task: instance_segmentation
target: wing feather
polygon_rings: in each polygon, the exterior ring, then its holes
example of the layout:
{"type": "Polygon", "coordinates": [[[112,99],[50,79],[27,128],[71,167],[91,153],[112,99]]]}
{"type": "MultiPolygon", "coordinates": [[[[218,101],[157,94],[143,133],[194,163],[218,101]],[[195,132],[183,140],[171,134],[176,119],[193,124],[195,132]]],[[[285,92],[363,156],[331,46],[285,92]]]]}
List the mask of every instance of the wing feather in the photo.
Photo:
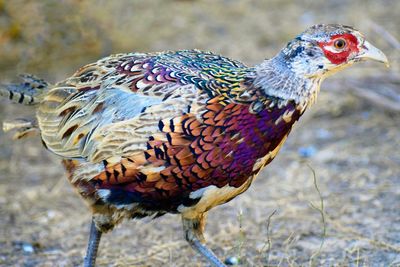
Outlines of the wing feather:
{"type": "Polygon", "coordinates": [[[108,58],[82,68],[70,78],[50,90],[39,107],[38,118],[43,140],[48,149],[61,156],[68,158],[82,158],[92,162],[99,162],[110,157],[118,156],[123,157],[146,149],[146,142],[150,136],[161,132],[158,128],[159,121],[181,116],[189,111],[192,106],[195,111],[204,106],[206,99],[195,85],[177,83],[172,77],[166,78],[171,71],[162,66],[149,65],[151,57],[146,57],[142,54],[134,54],[129,57],[125,55],[116,56],[108,58]]]}

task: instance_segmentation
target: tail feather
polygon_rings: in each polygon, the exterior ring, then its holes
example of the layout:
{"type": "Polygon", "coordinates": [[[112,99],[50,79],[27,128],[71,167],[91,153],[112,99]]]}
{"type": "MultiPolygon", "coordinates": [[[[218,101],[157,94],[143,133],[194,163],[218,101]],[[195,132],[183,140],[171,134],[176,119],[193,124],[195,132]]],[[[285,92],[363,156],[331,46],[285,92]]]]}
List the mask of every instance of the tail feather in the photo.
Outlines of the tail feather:
{"type": "MultiPolygon", "coordinates": [[[[22,78],[22,82],[18,84],[0,84],[0,96],[5,97],[16,103],[28,105],[34,105],[39,103],[49,88],[49,83],[41,79],[29,74],[19,76],[22,78]]],[[[5,121],[3,124],[3,131],[5,132],[14,131],[15,133],[12,139],[20,139],[36,135],[39,133],[39,129],[37,125],[36,118],[32,117],[34,118],[28,119],[15,119],[11,121],[5,121]]]]}
{"type": "Polygon", "coordinates": [[[16,120],[7,121],[3,122],[3,130],[4,132],[15,131],[15,135],[14,133],[13,138],[15,140],[33,136],[35,136],[39,133],[39,129],[35,120],[33,118],[32,120],[26,119],[14,119],[16,120]]]}
{"type": "Polygon", "coordinates": [[[43,94],[49,88],[49,83],[41,79],[29,74],[19,76],[24,80],[18,84],[0,84],[0,95],[9,99],[14,102],[21,104],[30,105],[34,105],[39,103],[43,94]]]}

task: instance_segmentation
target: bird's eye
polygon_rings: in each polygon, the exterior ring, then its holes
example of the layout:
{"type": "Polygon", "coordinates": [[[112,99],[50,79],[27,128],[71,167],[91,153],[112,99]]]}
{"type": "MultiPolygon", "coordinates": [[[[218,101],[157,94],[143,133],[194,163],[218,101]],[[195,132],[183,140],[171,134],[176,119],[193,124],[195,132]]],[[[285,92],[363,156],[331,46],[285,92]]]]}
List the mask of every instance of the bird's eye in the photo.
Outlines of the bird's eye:
{"type": "Polygon", "coordinates": [[[334,47],[337,49],[343,49],[346,45],[346,41],[343,39],[338,39],[334,41],[334,47]]]}

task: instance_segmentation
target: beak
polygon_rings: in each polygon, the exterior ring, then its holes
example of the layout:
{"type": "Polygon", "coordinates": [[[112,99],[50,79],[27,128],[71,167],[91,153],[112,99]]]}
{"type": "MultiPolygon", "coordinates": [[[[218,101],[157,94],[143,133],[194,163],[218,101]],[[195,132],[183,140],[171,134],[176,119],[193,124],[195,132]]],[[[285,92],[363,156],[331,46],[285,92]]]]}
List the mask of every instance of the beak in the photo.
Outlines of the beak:
{"type": "Polygon", "coordinates": [[[377,48],[375,47],[367,41],[365,41],[363,45],[363,50],[360,51],[360,54],[355,57],[356,59],[363,60],[373,60],[379,62],[384,63],[386,67],[390,67],[389,62],[387,58],[383,52],[377,48]]]}

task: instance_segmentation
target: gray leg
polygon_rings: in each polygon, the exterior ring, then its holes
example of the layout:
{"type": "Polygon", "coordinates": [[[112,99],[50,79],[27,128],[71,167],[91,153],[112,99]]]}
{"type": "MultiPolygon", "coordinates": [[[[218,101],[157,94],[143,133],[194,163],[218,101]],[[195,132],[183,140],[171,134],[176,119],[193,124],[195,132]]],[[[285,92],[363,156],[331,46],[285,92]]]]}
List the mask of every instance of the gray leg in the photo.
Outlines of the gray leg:
{"type": "Polygon", "coordinates": [[[92,220],[90,229],[90,233],[88,245],[86,255],[83,266],[86,267],[94,267],[95,265],[96,257],[100,240],[102,233],[102,232],[97,229],[93,219],[92,220]]]}
{"type": "Polygon", "coordinates": [[[204,213],[199,215],[196,219],[189,219],[182,217],[183,227],[186,239],[192,247],[194,249],[199,253],[206,258],[209,263],[216,267],[225,267],[225,266],[210,249],[207,248],[203,234],[205,226],[206,218],[206,214],[204,213]]]}

